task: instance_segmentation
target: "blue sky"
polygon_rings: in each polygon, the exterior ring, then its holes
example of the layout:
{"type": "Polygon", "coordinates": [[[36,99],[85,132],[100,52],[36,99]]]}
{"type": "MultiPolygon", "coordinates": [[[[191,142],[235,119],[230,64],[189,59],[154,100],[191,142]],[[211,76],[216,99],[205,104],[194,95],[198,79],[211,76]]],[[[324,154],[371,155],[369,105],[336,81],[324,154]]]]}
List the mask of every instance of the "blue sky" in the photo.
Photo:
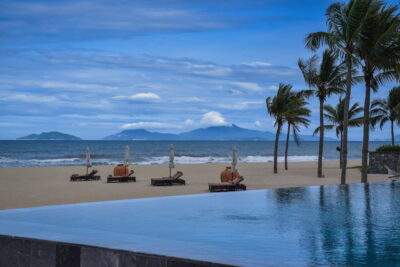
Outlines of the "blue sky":
{"type": "MultiPolygon", "coordinates": [[[[295,89],[306,89],[305,85],[297,65],[298,58],[308,58],[313,54],[304,47],[304,37],[308,33],[325,29],[324,9],[335,1],[322,0],[206,1],[167,0],[139,1],[116,0],[112,1],[87,0],[73,1],[5,1],[0,2],[0,128],[0,139],[11,139],[32,133],[55,130],[72,134],[87,139],[99,139],[125,129],[143,128],[154,131],[178,133],[201,127],[234,123],[241,127],[262,130],[274,131],[272,119],[266,113],[265,98],[274,94],[280,82],[293,84],[295,89]]],[[[302,134],[311,134],[318,123],[318,107],[316,99],[310,99],[310,107],[313,111],[312,122],[308,129],[303,129],[302,134]]],[[[374,130],[371,140],[389,138],[389,124],[382,131],[374,130]]],[[[363,102],[363,89],[360,84],[353,89],[353,101],[363,102]]],[[[362,139],[362,129],[352,129],[349,137],[354,140],[362,139]]],[[[374,97],[385,97],[392,83],[381,87],[374,97]]],[[[334,105],[339,97],[331,97],[328,102],[334,105]]],[[[329,132],[328,136],[334,137],[334,132],[329,132]]]]}

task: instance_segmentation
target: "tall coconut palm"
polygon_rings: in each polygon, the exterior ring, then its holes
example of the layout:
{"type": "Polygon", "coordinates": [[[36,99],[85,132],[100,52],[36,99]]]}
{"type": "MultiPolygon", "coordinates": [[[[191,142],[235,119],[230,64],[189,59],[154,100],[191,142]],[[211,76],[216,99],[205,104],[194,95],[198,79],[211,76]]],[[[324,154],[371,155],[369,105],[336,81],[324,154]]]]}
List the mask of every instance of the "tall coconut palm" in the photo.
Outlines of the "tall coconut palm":
{"type": "Polygon", "coordinates": [[[335,3],[329,6],[326,13],[328,32],[317,32],[307,35],[306,40],[306,47],[316,50],[324,44],[328,45],[339,57],[343,58],[346,66],[346,91],[344,112],[343,125],[343,136],[342,147],[341,149],[343,153],[343,166],[341,174],[341,183],[346,184],[347,149],[348,131],[348,113],[349,109],[352,85],[355,45],[358,38],[365,19],[368,14],[369,5],[374,0],[351,0],[347,3],[335,3]]]}
{"type": "MultiPolygon", "coordinates": [[[[344,115],[345,99],[339,98],[338,104],[334,107],[328,104],[324,105],[324,118],[331,123],[323,126],[327,130],[335,129],[336,135],[340,140],[340,148],[342,148],[343,132],[343,121],[344,115]]],[[[348,114],[348,127],[360,127],[363,122],[363,118],[359,116],[363,109],[358,103],[354,103],[350,108],[348,114]]],[[[342,150],[340,149],[340,167],[342,168],[343,162],[342,150]]],[[[314,135],[320,131],[320,126],[314,130],[314,135]]]]}
{"type": "Polygon", "coordinates": [[[394,136],[394,123],[400,124],[400,86],[397,87],[393,87],[390,91],[387,99],[377,99],[372,102],[371,107],[371,112],[370,110],[371,115],[375,120],[374,124],[378,122],[380,123],[380,128],[382,129],[384,125],[388,122],[390,122],[391,134],[391,140],[393,147],[395,143],[394,136]]]}
{"type": "Polygon", "coordinates": [[[268,114],[274,118],[274,124],[277,128],[276,133],[274,149],[274,173],[277,173],[277,159],[278,147],[279,139],[282,127],[290,110],[294,103],[292,100],[297,96],[291,91],[293,85],[280,83],[276,95],[273,97],[267,97],[266,102],[267,110],[268,114]]]}
{"type": "Polygon", "coordinates": [[[302,72],[304,79],[307,84],[311,88],[310,92],[318,98],[319,102],[320,129],[319,134],[320,136],[319,141],[318,164],[317,177],[323,177],[322,170],[323,147],[324,143],[324,121],[323,110],[326,99],[333,94],[342,93],[345,82],[345,65],[336,63],[335,57],[331,51],[325,50],[322,57],[322,62],[318,66],[318,57],[315,55],[306,61],[299,59],[298,64],[299,67],[302,72]]]}
{"type": "Polygon", "coordinates": [[[368,156],[370,120],[371,89],[376,91],[379,85],[388,80],[393,80],[398,77],[398,73],[400,60],[400,17],[395,6],[391,6],[387,7],[382,1],[374,0],[370,6],[369,14],[366,18],[355,47],[355,52],[362,68],[365,85],[364,118],[362,161],[361,182],[367,183],[368,156]]]}
{"type": "Polygon", "coordinates": [[[288,154],[290,135],[291,129],[292,131],[293,138],[297,146],[300,142],[298,134],[300,131],[300,126],[308,127],[310,120],[306,117],[310,117],[312,111],[305,106],[309,103],[305,101],[305,99],[301,91],[294,100],[295,102],[291,107],[290,111],[286,113],[285,117],[287,122],[288,127],[287,131],[285,151],[285,170],[288,170],[288,154]]]}

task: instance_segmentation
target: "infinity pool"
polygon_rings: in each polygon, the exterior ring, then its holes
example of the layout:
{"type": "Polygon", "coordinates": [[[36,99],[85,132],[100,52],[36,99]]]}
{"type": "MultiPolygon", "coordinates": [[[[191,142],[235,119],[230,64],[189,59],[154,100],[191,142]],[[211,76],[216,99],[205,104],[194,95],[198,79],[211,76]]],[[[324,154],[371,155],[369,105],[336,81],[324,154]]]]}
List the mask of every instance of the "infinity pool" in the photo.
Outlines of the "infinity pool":
{"type": "Polygon", "coordinates": [[[337,185],[225,193],[180,196],[77,204],[0,211],[0,234],[76,243],[202,260],[245,266],[319,266],[324,265],[379,266],[400,266],[400,183],[373,183],[341,186],[337,185]]]}

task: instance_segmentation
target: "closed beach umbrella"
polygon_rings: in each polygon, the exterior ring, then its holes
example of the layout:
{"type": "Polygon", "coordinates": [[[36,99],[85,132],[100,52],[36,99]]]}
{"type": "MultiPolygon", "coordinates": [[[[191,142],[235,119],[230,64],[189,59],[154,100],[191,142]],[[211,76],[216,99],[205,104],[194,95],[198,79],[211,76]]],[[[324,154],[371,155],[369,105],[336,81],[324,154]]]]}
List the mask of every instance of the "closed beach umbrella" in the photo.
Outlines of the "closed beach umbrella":
{"type": "Polygon", "coordinates": [[[127,167],[129,164],[130,149],[128,145],[125,147],[125,153],[124,161],[125,163],[123,164],[127,167]]]}
{"type": "Polygon", "coordinates": [[[171,169],[175,167],[174,162],[175,152],[173,144],[170,145],[169,160],[170,176],[171,178],[171,169]]]}
{"type": "Polygon", "coordinates": [[[232,150],[232,161],[231,166],[232,164],[231,170],[232,168],[232,175],[235,172],[237,163],[237,151],[236,147],[233,147],[232,150]]]}
{"type": "Polygon", "coordinates": [[[87,146],[86,151],[86,161],[87,173],[88,175],[88,170],[91,166],[90,151],[90,150],[87,146]]]}

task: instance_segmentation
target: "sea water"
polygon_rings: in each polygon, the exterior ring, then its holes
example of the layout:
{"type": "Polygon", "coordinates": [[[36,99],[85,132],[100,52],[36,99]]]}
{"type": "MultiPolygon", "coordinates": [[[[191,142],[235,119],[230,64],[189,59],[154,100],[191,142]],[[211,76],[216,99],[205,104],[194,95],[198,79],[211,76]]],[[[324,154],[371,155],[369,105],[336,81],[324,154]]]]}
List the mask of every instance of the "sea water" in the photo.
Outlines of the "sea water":
{"type": "Polygon", "coordinates": [[[400,182],[385,182],[381,183],[342,185],[332,185],[194,195],[115,201],[52,206],[0,211],[0,234],[27,237],[143,252],[246,266],[400,266],[400,182]]]}
{"type": "MultiPolygon", "coordinates": [[[[269,162],[273,160],[273,151],[274,143],[270,141],[149,141],[24,141],[0,141],[0,167],[45,166],[82,165],[85,161],[85,150],[88,146],[91,151],[91,159],[93,164],[115,164],[123,162],[125,145],[129,145],[131,150],[131,163],[136,164],[163,164],[168,162],[169,146],[172,142],[175,146],[176,155],[175,159],[177,164],[227,162],[231,161],[232,147],[236,146],[238,150],[239,162],[269,162]]],[[[318,149],[318,142],[303,142],[298,146],[291,142],[289,148],[289,161],[317,161],[318,149]]],[[[324,160],[339,160],[339,153],[337,149],[339,142],[326,142],[324,149],[324,160]]],[[[349,142],[349,159],[360,159],[362,142],[349,142]]],[[[285,142],[279,142],[279,161],[283,160],[285,142]]],[[[388,142],[371,142],[370,150],[388,142]]]]}

